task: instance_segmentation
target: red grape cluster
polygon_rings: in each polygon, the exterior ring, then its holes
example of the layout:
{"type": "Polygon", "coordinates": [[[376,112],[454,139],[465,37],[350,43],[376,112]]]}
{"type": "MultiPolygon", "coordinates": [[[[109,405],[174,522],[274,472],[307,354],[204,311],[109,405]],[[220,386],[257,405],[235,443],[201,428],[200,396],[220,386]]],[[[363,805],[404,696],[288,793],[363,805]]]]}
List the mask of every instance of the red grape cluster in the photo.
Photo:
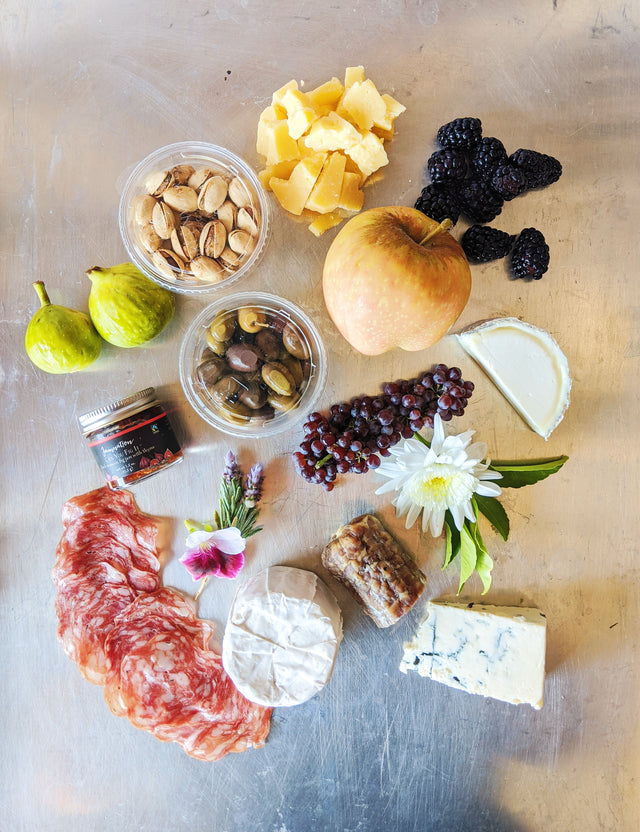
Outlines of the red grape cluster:
{"type": "Polygon", "coordinates": [[[365,473],[380,466],[380,458],[389,456],[391,447],[404,438],[408,438],[425,426],[433,427],[434,416],[438,412],[443,422],[462,415],[474,389],[472,381],[463,381],[460,368],[438,364],[432,370],[409,380],[401,380],[384,384],[380,395],[355,397],[350,400],[332,405],[327,416],[317,412],[311,413],[303,426],[304,438],[293,457],[297,471],[307,482],[320,484],[328,491],[332,490],[339,474],[352,473],[365,473]]]}

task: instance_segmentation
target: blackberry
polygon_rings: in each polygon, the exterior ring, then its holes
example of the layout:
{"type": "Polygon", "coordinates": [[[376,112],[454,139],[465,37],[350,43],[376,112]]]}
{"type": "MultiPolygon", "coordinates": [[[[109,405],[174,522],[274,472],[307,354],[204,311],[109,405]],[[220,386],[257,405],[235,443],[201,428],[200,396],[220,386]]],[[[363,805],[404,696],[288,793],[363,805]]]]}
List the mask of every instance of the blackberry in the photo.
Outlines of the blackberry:
{"type": "Polygon", "coordinates": [[[467,170],[467,163],[466,156],[463,152],[453,149],[445,149],[435,152],[430,156],[427,162],[427,171],[433,183],[441,183],[449,181],[458,181],[465,178],[467,170]]]}
{"type": "Polygon", "coordinates": [[[437,132],[437,138],[442,148],[469,149],[478,144],[481,138],[482,130],[480,119],[469,117],[458,118],[440,127],[437,132]]]}
{"type": "Polygon", "coordinates": [[[558,180],[562,173],[562,165],[558,160],[551,156],[527,149],[519,149],[509,156],[509,163],[521,169],[525,175],[528,189],[546,186],[558,180]]]}
{"type": "Polygon", "coordinates": [[[547,271],[549,263],[549,248],[542,233],[534,228],[524,228],[514,246],[511,256],[511,268],[515,278],[529,278],[537,280],[547,271]]]}
{"type": "Polygon", "coordinates": [[[490,181],[493,174],[498,166],[507,163],[508,156],[503,144],[499,139],[492,137],[483,137],[480,142],[472,151],[469,159],[471,171],[486,181],[490,181]]]}
{"type": "Polygon", "coordinates": [[[439,223],[448,218],[455,224],[458,221],[460,213],[460,206],[455,192],[451,189],[441,185],[435,184],[428,184],[422,191],[416,202],[414,207],[432,219],[439,223]]]}
{"type": "Polygon", "coordinates": [[[471,179],[461,183],[458,193],[462,213],[475,223],[483,223],[490,222],[502,212],[503,200],[486,182],[478,179],[471,179]]]}
{"type": "Polygon", "coordinates": [[[474,224],[468,228],[461,239],[461,245],[468,259],[477,263],[487,262],[505,257],[511,249],[516,238],[515,236],[491,227],[478,224],[474,224]]]}
{"type": "Polygon", "coordinates": [[[526,175],[522,169],[509,164],[499,165],[495,171],[490,182],[492,188],[506,201],[513,199],[527,189],[527,179],[526,175]]]}

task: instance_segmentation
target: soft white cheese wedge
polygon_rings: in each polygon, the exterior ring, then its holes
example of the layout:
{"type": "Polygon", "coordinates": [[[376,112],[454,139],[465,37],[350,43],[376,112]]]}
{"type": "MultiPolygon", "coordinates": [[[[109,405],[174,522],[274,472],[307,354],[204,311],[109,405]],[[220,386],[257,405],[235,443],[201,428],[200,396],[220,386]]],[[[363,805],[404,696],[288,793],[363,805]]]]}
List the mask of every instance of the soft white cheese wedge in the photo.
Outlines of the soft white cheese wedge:
{"type": "Polygon", "coordinates": [[[571,383],[568,361],[553,337],[544,330],[514,318],[502,318],[492,320],[466,330],[457,335],[458,341],[465,350],[481,367],[532,429],[546,439],[562,419],[568,406],[571,383]]]}
{"type": "Polygon", "coordinates": [[[338,648],[342,638],[342,615],[335,598],[323,582],[313,572],[286,566],[272,566],[242,584],[231,607],[223,638],[222,659],[224,668],[238,689],[250,701],[266,706],[292,706],[306,701],[326,685],[332,673],[338,648]]]}
{"type": "Polygon", "coordinates": [[[543,613],[534,608],[499,606],[439,600],[429,602],[427,618],[421,623],[414,639],[405,644],[400,670],[405,673],[410,670],[454,688],[515,704],[527,703],[537,710],[542,707],[545,672],[546,620],[543,613]]]}

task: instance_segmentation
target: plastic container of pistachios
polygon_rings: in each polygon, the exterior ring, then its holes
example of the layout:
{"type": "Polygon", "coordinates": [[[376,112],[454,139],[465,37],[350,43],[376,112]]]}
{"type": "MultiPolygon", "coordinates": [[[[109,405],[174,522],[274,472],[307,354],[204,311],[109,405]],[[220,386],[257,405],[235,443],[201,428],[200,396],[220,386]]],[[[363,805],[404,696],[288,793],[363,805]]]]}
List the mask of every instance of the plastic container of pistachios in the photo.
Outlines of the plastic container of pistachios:
{"type": "Polygon", "coordinates": [[[223,147],[202,142],[182,142],[163,147],[150,154],[135,167],[124,186],[119,209],[119,225],[124,245],[131,260],[145,275],[171,291],[192,294],[211,292],[236,283],[254,268],[263,253],[269,237],[270,223],[269,200],[256,174],[242,159],[223,147]]]}
{"type": "Polygon", "coordinates": [[[324,388],[327,364],[325,349],[318,330],[304,311],[290,301],[267,293],[245,292],[222,296],[202,311],[192,322],[182,342],[179,365],[181,383],[186,396],[194,410],[213,427],[225,433],[248,438],[270,436],[291,427],[313,410],[324,388]]]}

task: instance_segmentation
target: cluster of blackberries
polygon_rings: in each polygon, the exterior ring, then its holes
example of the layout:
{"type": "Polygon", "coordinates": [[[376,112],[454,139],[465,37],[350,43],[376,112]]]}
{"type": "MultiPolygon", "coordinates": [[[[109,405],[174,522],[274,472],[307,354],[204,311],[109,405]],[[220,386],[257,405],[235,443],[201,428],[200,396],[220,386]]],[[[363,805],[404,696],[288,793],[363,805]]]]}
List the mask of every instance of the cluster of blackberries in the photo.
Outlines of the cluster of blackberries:
{"type": "Polygon", "coordinates": [[[466,230],[460,241],[465,254],[470,262],[479,263],[487,262],[504,257],[511,253],[510,261],[511,271],[515,278],[526,278],[538,280],[548,269],[550,257],[549,248],[542,233],[534,228],[524,228],[517,237],[486,225],[474,224],[466,230]]]}
{"type": "Polygon", "coordinates": [[[484,262],[505,256],[513,249],[511,261],[514,276],[539,278],[548,268],[548,248],[541,233],[534,229],[525,229],[520,235],[514,248],[515,237],[493,229],[478,230],[480,224],[489,223],[501,213],[504,203],[529,190],[546,186],[558,180],[562,172],[562,165],[556,158],[532,150],[520,149],[509,155],[501,141],[493,137],[482,137],[481,119],[468,117],[456,119],[440,127],[436,133],[440,148],[429,157],[426,168],[430,182],[422,191],[414,207],[439,223],[448,218],[455,224],[462,215],[477,226],[468,239],[465,252],[471,261],[484,262]]]}

